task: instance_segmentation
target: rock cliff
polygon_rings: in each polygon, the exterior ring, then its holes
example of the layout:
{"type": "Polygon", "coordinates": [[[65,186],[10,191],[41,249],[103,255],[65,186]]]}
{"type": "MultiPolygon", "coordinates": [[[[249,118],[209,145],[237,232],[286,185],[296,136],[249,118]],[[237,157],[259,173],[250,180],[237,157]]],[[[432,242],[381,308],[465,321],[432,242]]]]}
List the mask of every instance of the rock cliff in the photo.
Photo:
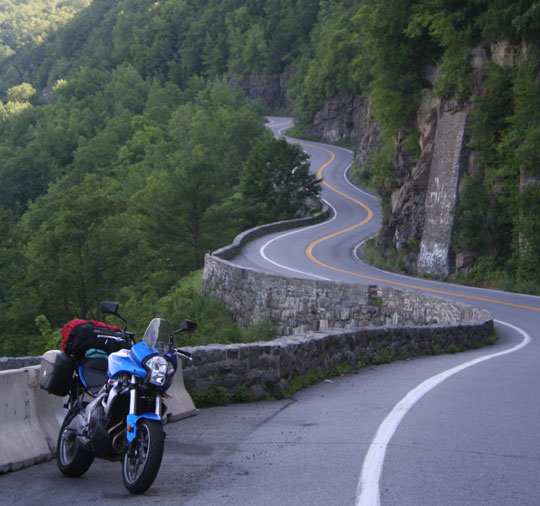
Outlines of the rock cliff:
{"type": "MultiPolygon", "coordinates": [[[[502,42],[474,48],[471,53],[468,83],[471,97],[468,101],[444,100],[436,96],[433,91],[438,69],[427,69],[426,78],[433,90],[427,90],[419,104],[416,120],[420,156],[414,156],[407,151],[399,139],[395,140],[392,160],[396,176],[392,182],[379,190],[383,200],[385,220],[376,245],[384,254],[390,250],[396,250],[409,270],[441,276],[448,276],[471,265],[472,257],[465,251],[456,256],[452,248],[452,235],[454,231],[454,211],[459,199],[460,187],[464,174],[478,169],[475,165],[475,154],[467,148],[468,140],[466,127],[468,115],[475,97],[482,93],[482,81],[488,61],[501,66],[515,65],[521,54],[509,43],[502,42]]],[[[369,101],[363,97],[340,95],[332,98],[315,114],[312,126],[307,133],[320,140],[331,143],[347,142],[356,147],[356,166],[362,168],[380,144],[380,129],[372,120],[369,101]]],[[[245,89],[246,95],[262,99],[274,110],[287,111],[286,88],[287,79],[283,77],[270,80],[253,76],[235,84],[245,89]]]]}
{"type": "MultiPolygon", "coordinates": [[[[475,165],[475,153],[468,150],[467,119],[475,97],[482,93],[482,81],[488,61],[501,66],[515,65],[520,57],[519,51],[506,41],[474,48],[471,53],[468,83],[471,98],[467,101],[443,100],[428,89],[419,105],[416,122],[420,155],[414,158],[404,147],[400,140],[395,140],[393,161],[396,177],[388,186],[380,189],[385,209],[385,220],[378,240],[378,246],[384,254],[392,249],[398,251],[408,270],[440,276],[448,276],[471,265],[472,257],[466,251],[456,255],[452,248],[452,235],[454,231],[454,211],[459,200],[460,184],[465,174],[478,169],[475,165]]],[[[378,145],[379,130],[370,117],[369,103],[364,98],[339,96],[332,99],[317,113],[310,133],[320,139],[330,142],[349,140],[357,147],[356,165],[362,167],[378,145]]],[[[437,69],[428,69],[426,76],[433,89],[437,73],[437,69]]]]}
{"type": "Polygon", "coordinates": [[[290,114],[291,112],[287,99],[287,82],[291,79],[289,75],[270,77],[265,77],[255,74],[247,76],[229,78],[229,85],[242,90],[244,94],[250,98],[260,100],[266,104],[270,110],[275,113],[279,112],[283,113],[290,114]]]}

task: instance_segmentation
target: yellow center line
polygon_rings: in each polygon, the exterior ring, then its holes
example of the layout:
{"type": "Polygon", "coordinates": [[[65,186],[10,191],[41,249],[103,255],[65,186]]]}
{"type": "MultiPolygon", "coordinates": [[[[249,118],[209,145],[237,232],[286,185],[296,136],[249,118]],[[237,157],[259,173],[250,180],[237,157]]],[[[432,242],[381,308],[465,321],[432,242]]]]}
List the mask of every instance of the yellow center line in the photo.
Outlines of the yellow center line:
{"type": "Polygon", "coordinates": [[[471,300],[486,302],[529,310],[540,311],[540,307],[536,307],[509,302],[470,295],[462,294],[444,290],[423,287],[401,282],[393,281],[349,271],[326,264],[315,257],[312,250],[319,244],[331,238],[350,231],[364,225],[372,218],[373,214],[372,210],[364,203],[338,190],[325,182],[322,174],[325,168],[335,159],[335,155],[331,150],[312,144],[306,144],[307,146],[327,152],[332,156],[322,165],[317,172],[317,176],[327,188],[352,201],[363,208],[367,213],[367,217],[362,221],[344,229],[332,233],[321,237],[310,243],[306,249],[306,256],[313,262],[321,266],[332,270],[338,272],[364,279],[385,283],[410,289],[414,289],[437,294],[454,296],[471,300]]]}
{"type": "Polygon", "coordinates": [[[271,123],[267,126],[274,128],[274,127],[278,127],[285,126],[291,124],[291,120],[288,120],[281,123],[271,123]]]}

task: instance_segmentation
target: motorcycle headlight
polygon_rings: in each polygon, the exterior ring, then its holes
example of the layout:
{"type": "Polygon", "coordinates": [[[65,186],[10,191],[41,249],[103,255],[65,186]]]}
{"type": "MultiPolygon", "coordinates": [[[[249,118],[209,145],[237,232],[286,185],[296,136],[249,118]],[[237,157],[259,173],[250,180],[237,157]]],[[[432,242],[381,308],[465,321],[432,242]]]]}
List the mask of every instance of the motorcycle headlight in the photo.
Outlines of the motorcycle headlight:
{"type": "Polygon", "coordinates": [[[144,365],[149,372],[148,381],[151,384],[158,386],[164,386],[168,378],[174,371],[174,367],[171,361],[160,355],[155,355],[148,358],[144,363],[144,365]]]}

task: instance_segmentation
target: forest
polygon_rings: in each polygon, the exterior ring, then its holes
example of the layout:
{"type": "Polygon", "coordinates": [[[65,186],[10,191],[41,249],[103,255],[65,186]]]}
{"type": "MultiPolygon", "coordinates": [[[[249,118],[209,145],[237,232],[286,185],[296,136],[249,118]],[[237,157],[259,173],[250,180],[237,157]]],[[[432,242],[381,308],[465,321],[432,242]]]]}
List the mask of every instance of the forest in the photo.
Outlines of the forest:
{"type": "MultiPolygon", "coordinates": [[[[73,317],[99,318],[99,300],[117,300],[136,333],[157,313],[176,322],[188,316],[200,322],[199,335],[226,342],[272,333],[264,321],[251,329],[237,329],[228,313],[215,301],[198,293],[204,253],[227,244],[239,232],[257,224],[293,217],[309,211],[307,203],[321,191],[301,151],[273,138],[265,131],[264,115],[271,113],[262,102],[250,100],[227,83],[233,76],[288,76],[288,100],[300,126],[309,124],[317,110],[332,96],[349,94],[369,97],[384,142],[368,168],[376,186],[390,185],[395,175],[391,164],[392,147],[398,138],[414,156],[419,156],[415,118],[419,98],[427,91],[449,99],[467,100],[467,58],[470,48],[484,40],[509,40],[536,48],[540,31],[540,11],[532,1],[358,0],[108,0],[28,0],[23,3],[0,0],[0,337],[0,355],[37,354],[57,343],[59,326],[73,317]],[[435,89],[425,80],[425,67],[435,64],[440,72],[435,89]],[[299,167],[293,180],[287,176],[291,167],[299,167]],[[272,170],[259,171],[264,160],[272,170]]],[[[536,60],[530,57],[514,68],[491,67],[485,78],[488,92],[477,100],[470,132],[484,171],[468,179],[457,217],[460,224],[455,247],[473,251],[479,259],[475,282],[485,282],[501,276],[525,280],[538,279],[540,272],[540,187],[534,183],[540,177],[540,96],[536,60]]]]}

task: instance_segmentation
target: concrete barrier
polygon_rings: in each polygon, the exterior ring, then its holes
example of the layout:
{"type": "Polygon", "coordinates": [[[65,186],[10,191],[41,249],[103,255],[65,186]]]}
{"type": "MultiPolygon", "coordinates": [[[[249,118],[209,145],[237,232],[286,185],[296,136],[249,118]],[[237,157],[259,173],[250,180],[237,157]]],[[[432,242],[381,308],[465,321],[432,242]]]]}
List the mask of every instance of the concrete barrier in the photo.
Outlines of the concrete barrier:
{"type": "MultiPolygon", "coordinates": [[[[36,389],[36,408],[40,425],[46,440],[54,456],[57,448],[57,442],[60,428],[67,412],[63,405],[67,402],[68,397],[61,397],[50,394],[45,391],[38,386],[36,389]]],[[[40,366],[35,367],[36,373],[36,379],[39,371],[40,366]]]]}
{"type": "Polygon", "coordinates": [[[179,359],[178,369],[174,377],[172,385],[167,392],[171,397],[165,400],[167,407],[166,418],[167,422],[172,422],[195,415],[197,410],[190,395],[185,388],[183,376],[182,363],[179,359]]]}
{"type": "Polygon", "coordinates": [[[36,398],[39,394],[36,378],[38,366],[17,370],[0,371],[0,394],[2,401],[0,416],[0,472],[13,471],[51,458],[54,454],[53,448],[49,446],[47,436],[42,428],[38,414],[36,398]]]}

